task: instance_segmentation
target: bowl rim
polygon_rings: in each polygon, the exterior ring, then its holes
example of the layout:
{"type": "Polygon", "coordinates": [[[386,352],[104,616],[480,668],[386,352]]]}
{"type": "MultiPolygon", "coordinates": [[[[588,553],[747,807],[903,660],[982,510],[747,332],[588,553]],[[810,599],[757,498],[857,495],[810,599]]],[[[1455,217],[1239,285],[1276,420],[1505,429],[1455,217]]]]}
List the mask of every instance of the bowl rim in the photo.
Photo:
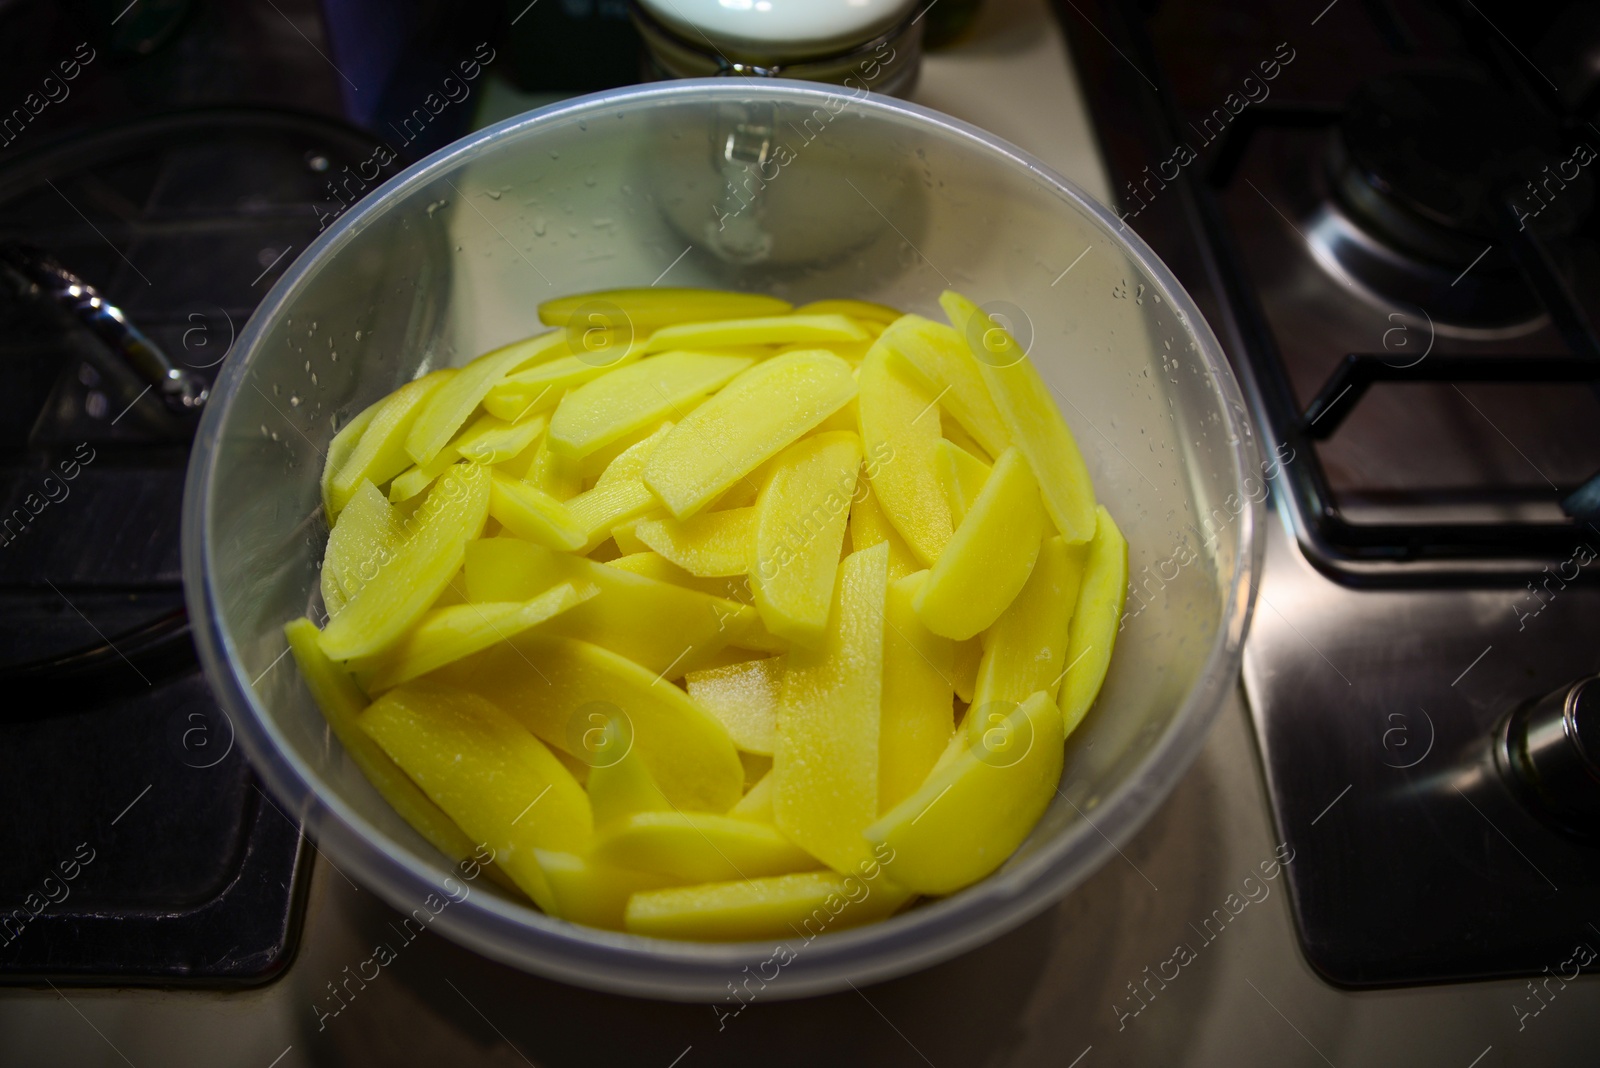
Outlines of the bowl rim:
{"type": "Polygon", "coordinates": [[[242,392],[264,335],[315,270],[397,201],[514,135],[595,118],[622,103],[751,101],[820,104],[847,96],[850,108],[927,125],[1025,172],[1093,220],[1141,270],[1191,334],[1222,413],[1234,481],[1245,506],[1235,521],[1234,567],[1223,594],[1218,630],[1192,686],[1163,734],[1088,816],[1010,870],[998,872],[954,895],[892,918],[806,940],[764,997],[773,1000],[807,996],[904,974],[955,956],[1020,924],[1061,898],[1095,871],[1149,818],[1187,770],[1236,681],[1264,550],[1264,505],[1241,491],[1260,459],[1240,389],[1219,342],[1189,294],[1143,240],[1107,208],[1033,156],[987,131],[926,107],[889,97],[789,79],[707,78],[628,86],[572,98],[503,120],[448,145],[391,177],[329,225],[280,276],[237,336],[235,357],[224,363],[196,435],[184,488],[182,558],[186,601],[202,666],[254,769],[275,796],[305,822],[307,832],[352,868],[364,884],[402,912],[456,880],[459,905],[436,914],[441,932],[487,957],[539,974],[603,991],[676,1000],[715,999],[750,967],[771,961],[779,941],[704,943],[656,939],[571,924],[491,893],[472,897],[455,870],[388,837],[324,786],[317,774],[297,760],[263,708],[231,636],[222,629],[210,564],[214,552],[208,534],[219,430],[236,396],[242,392]]]}

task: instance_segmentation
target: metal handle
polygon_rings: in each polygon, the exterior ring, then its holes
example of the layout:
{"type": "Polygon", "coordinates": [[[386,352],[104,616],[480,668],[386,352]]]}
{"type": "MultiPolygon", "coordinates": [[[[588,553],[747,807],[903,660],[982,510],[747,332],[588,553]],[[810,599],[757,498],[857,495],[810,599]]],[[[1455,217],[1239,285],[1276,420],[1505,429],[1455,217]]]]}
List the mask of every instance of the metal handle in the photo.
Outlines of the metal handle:
{"type": "Polygon", "coordinates": [[[130,322],[121,310],[104,298],[99,292],[42,250],[16,242],[0,242],[0,262],[21,278],[24,294],[56,304],[97,336],[131,366],[139,376],[157,390],[168,407],[179,415],[198,411],[209,395],[204,379],[176,366],[157,344],[130,322]]]}

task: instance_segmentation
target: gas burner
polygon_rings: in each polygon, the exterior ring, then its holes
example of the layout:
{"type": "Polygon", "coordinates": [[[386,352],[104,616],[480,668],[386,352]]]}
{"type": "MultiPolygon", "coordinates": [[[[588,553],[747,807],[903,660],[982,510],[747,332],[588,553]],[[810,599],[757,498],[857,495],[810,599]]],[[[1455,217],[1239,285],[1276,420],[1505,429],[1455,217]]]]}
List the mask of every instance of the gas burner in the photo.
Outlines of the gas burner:
{"type": "Polygon", "coordinates": [[[1474,74],[1412,71],[1388,75],[1367,82],[1353,94],[1329,143],[1327,168],[1332,197],[1313,218],[1310,239],[1319,262],[1333,274],[1396,306],[1423,308],[1437,325],[1480,336],[1506,336],[1535,328],[1542,320],[1542,307],[1504,246],[1505,228],[1531,224],[1545,238],[1567,234],[1581,225],[1591,206],[1591,185],[1583,172],[1570,179],[1561,175],[1560,131],[1549,117],[1525,107],[1488,80],[1474,74]]]}

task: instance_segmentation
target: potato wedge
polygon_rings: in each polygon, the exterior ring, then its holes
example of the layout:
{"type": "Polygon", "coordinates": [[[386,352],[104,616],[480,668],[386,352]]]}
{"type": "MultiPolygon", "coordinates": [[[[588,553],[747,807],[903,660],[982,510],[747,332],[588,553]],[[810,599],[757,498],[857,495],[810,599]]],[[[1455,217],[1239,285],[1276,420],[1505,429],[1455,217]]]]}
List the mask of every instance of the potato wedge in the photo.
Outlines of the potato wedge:
{"type": "Polygon", "coordinates": [[[856,384],[848,364],[831,353],[812,351],[777,356],[744,372],[676,425],[650,456],[643,478],[677,519],[686,519],[849,401],[856,394],[856,384]]]}
{"type": "Polygon", "coordinates": [[[1094,538],[1089,544],[1065,657],[1069,666],[1060,694],[1065,733],[1069,734],[1077,727],[1093,704],[1103,684],[1120,627],[1128,585],[1127,543],[1108,511],[1102,505],[1096,509],[1097,520],[1094,538]]]}

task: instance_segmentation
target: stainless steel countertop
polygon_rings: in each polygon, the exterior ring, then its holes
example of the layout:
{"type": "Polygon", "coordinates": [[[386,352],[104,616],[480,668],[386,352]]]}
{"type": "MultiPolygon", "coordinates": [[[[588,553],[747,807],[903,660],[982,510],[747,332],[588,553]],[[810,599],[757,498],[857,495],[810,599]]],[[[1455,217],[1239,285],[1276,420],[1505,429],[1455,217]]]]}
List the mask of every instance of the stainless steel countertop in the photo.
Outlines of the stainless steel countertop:
{"type": "MultiPolygon", "coordinates": [[[[178,1066],[442,1065],[694,1067],[713,1064],[1099,1068],[1104,1065],[1442,1066],[1593,1065],[1600,1010],[1600,979],[1551,985],[1538,1003],[1521,981],[1361,993],[1333,989],[1311,971],[1296,946],[1284,879],[1260,877],[1277,846],[1243,700],[1226,707],[1200,756],[1159,811],[1121,853],[1062,903],[986,947],[921,973],[839,995],[794,1002],[754,1001],[742,1012],[597,994],[514,972],[424,933],[331,1017],[318,1021],[327,983],[344,980],[381,940],[393,941],[394,912],[320,860],[315,865],[300,953],[284,978],[262,989],[236,993],[66,989],[0,990],[0,1062],[7,1066],[178,1066]],[[1213,910],[1236,915],[1220,928],[1213,910]]],[[[1042,0],[991,0],[975,32],[960,47],[929,59],[915,99],[987,127],[1029,150],[1100,198],[1107,186],[1058,28],[1042,0]]]]}

